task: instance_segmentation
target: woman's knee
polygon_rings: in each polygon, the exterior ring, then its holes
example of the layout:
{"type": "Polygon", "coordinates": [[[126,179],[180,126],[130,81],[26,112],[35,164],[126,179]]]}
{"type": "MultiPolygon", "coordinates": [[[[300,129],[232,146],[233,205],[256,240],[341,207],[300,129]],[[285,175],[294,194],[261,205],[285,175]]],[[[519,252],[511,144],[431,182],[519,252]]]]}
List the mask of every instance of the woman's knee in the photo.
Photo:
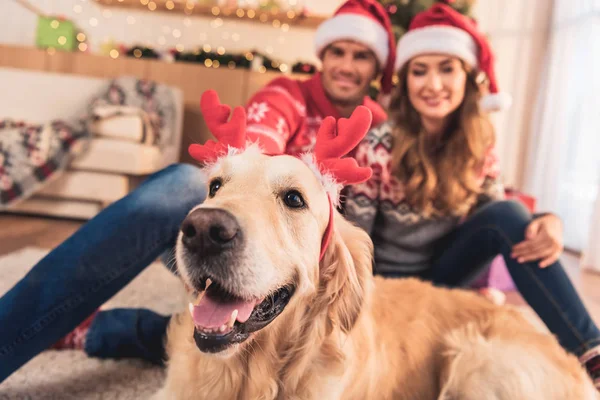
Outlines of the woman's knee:
{"type": "Polygon", "coordinates": [[[485,213],[489,223],[507,235],[514,241],[520,241],[524,239],[525,230],[532,218],[531,215],[525,206],[520,202],[512,200],[494,202],[486,206],[481,210],[485,213]]]}

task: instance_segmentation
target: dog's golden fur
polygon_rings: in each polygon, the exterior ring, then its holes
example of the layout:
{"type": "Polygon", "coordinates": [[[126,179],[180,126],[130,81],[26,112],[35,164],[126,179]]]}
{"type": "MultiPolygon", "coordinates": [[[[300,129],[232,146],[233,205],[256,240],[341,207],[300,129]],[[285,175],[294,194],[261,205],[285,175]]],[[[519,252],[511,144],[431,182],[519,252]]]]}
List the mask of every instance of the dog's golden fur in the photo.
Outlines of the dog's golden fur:
{"type": "MultiPolygon", "coordinates": [[[[288,271],[283,259],[272,259],[274,265],[281,261],[281,269],[295,279],[298,289],[282,314],[246,342],[227,350],[221,355],[205,354],[198,350],[192,336],[194,325],[190,315],[184,313],[173,318],[168,331],[168,371],[165,385],[157,397],[167,399],[221,399],[225,400],[292,399],[322,400],[327,399],[362,400],[413,399],[499,399],[596,399],[590,380],[574,356],[567,354],[553,337],[538,332],[514,309],[494,305],[482,298],[466,291],[441,289],[414,279],[385,279],[371,276],[372,246],[369,236],[336,213],[332,240],[323,259],[318,263],[318,245],[305,245],[322,235],[326,222],[324,192],[318,190],[318,183],[302,163],[290,157],[283,160],[294,167],[275,169],[279,172],[298,175],[309,204],[314,208],[310,218],[316,218],[317,224],[301,218],[293,223],[305,222],[312,229],[294,231],[303,244],[291,244],[287,256],[301,258],[300,249],[306,259],[290,264],[305,271],[288,271]]],[[[234,187],[231,192],[223,191],[219,204],[237,216],[247,236],[260,236],[266,252],[273,242],[244,222],[244,215],[256,211],[256,207],[234,207],[240,201],[259,201],[268,211],[252,215],[268,219],[270,224],[281,224],[269,208],[269,199],[259,199],[271,191],[234,187]]],[[[268,187],[273,183],[265,180],[261,165],[273,172],[264,156],[242,154],[234,157],[248,158],[254,174],[251,188],[268,187]]],[[[219,174],[231,167],[226,165],[213,168],[212,174],[219,174]]],[[[206,202],[214,208],[218,195],[206,202]]],[[[237,185],[232,177],[229,184],[237,185]]]]}

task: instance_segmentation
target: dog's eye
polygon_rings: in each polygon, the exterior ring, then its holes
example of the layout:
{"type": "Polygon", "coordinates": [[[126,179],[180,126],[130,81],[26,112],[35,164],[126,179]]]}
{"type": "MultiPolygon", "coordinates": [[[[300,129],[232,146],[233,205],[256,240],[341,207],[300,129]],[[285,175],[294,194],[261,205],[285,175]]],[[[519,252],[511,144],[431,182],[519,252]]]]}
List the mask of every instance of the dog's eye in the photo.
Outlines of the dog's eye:
{"type": "Polygon", "coordinates": [[[222,183],[219,179],[215,179],[210,183],[209,190],[209,197],[214,197],[216,193],[220,188],[222,184],[222,183]]]}
{"type": "Polygon", "coordinates": [[[305,206],[305,204],[304,200],[299,192],[294,190],[285,193],[284,197],[284,201],[287,206],[291,208],[301,208],[305,206]]]}

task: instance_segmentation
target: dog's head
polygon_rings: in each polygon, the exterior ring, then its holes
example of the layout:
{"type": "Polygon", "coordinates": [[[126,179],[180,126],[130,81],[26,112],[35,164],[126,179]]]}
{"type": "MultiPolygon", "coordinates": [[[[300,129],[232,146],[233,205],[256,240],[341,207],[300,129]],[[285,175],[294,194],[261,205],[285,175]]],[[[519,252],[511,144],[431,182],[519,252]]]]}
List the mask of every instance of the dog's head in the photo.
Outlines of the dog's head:
{"type": "Polygon", "coordinates": [[[183,222],[176,247],[177,265],[183,280],[196,299],[189,309],[195,324],[194,339],[200,351],[211,353],[232,349],[272,322],[289,306],[303,302],[302,307],[323,305],[342,329],[349,330],[358,316],[366,279],[371,273],[371,245],[367,234],[346,222],[335,210],[339,185],[368,179],[371,170],[358,168],[354,160],[339,157],[354,147],[364,136],[370,124],[370,111],[362,109],[348,120],[339,120],[337,124],[333,119],[324,121],[318,136],[315,154],[306,155],[301,159],[285,155],[271,156],[263,154],[257,144],[246,146],[244,109],[237,108],[228,123],[230,109],[220,104],[215,92],[206,92],[202,99],[202,109],[209,128],[221,141],[190,147],[190,155],[206,163],[208,194],[206,200],[191,211],[183,222]],[[356,246],[346,244],[349,236],[356,240],[356,246]],[[311,298],[315,304],[305,304],[311,298]]]}

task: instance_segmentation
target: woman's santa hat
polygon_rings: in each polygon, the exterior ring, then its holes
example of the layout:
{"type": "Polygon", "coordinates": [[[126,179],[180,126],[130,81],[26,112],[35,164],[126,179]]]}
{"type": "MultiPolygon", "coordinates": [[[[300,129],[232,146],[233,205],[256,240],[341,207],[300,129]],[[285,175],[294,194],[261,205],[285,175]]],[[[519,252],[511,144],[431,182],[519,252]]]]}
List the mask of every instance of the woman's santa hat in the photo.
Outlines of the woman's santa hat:
{"type": "Polygon", "coordinates": [[[429,9],[416,15],[411,22],[408,32],[403,35],[398,44],[395,68],[397,72],[411,59],[416,56],[429,53],[439,53],[452,55],[458,57],[471,66],[486,74],[489,82],[489,93],[482,98],[480,105],[484,111],[497,111],[510,107],[512,101],[510,96],[506,93],[499,93],[494,70],[494,55],[487,39],[479,30],[475,21],[461,14],[447,5],[439,3],[434,5],[429,9]]]}
{"type": "Polygon", "coordinates": [[[370,48],[376,56],[382,69],[381,88],[382,93],[387,94],[391,91],[396,53],[396,42],[389,17],[384,7],[375,0],[348,0],[338,8],[334,15],[319,26],[315,35],[315,43],[317,55],[321,58],[323,50],[335,41],[344,40],[350,40],[358,42],[370,48]]]}

